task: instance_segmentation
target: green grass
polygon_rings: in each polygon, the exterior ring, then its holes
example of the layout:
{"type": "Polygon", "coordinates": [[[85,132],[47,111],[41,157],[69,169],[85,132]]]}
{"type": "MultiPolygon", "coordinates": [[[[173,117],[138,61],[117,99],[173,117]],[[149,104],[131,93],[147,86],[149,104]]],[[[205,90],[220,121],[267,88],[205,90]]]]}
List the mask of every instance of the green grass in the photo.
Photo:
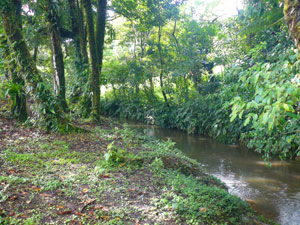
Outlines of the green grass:
{"type": "Polygon", "coordinates": [[[18,145],[10,144],[8,148],[0,153],[5,162],[4,167],[7,171],[14,171],[9,175],[0,176],[0,182],[7,186],[0,186],[0,204],[9,211],[14,212],[13,216],[0,218],[0,224],[38,224],[42,221],[46,224],[50,223],[49,218],[51,218],[52,224],[63,224],[75,221],[85,224],[132,224],[138,221],[142,224],[252,224],[253,220],[257,218],[253,211],[240,199],[228,193],[224,184],[214,177],[207,175],[199,163],[187,157],[174,147],[174,143],[170,141],[159,141],[150,137],[146,137],[128,129],[106,129],[96,128],[92,134],[66,135],[49,141],[47,136],[34,141],[27,140],[18,145]],[[76,211],[80,212],[88,200],[93,200],[95,206],[100,205],[93,210],[92,206],[88,206],[84,212],[74,215],[76,211]],[[72,210],[71,214],[62,215],[57,213],[72,210]],[[10,197],[15,195],[19,196],[15,201],[10,197]]]}

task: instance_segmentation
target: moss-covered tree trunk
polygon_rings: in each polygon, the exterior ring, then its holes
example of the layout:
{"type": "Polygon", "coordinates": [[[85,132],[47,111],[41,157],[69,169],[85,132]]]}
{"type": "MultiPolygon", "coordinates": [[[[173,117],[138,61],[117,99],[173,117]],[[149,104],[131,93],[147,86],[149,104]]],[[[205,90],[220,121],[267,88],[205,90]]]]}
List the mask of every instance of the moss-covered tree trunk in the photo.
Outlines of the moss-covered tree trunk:
{"type": "Polygon", "coordinates": [[[53,75],[54,91],[55,95],[65,111],[68,109],[66,99],[66,86],[65,75],[63,53],[61,45],[62,43],[61,38],[59,17],[55,6],[52,0],[47,0],[47,17],[50,24],[51,41],[52,55],[52,59],[54,71],[53,75]]]}
{"type": "MultiPolygon", "coordinates": [[[[22,85],[18,87],[22,88],[15,95],[14,103],[11,107],[11,111],[12,115],[20,121],[23,122],[27,120],[28,116],[26,104],[26,95],[23,87],[22,86],[24,85],[24,81],[20,74],[20,70],[19,72],[17,64],[11,55],[11,50],[10,52],[9,47],[7,44],[7,40],[2,40],[6,43],[2,43],[7,47],[5,51],[5,56],[8,60],[8,68],[10,76],[11,81],[16,85],[22,85]]],[[[12,1],[15,6],[16,20],[16,22],[20,30],[22,30],[22,26],[21,9],[22,7],[21,0],[14,0],[12,1]]]]}
{"type": "Polygon", "coordinates": [[[78,14],[78,9],[75,0],[68,0],[69,4],[69,9],[71,21],[72,32],[73,32],[75,36],[74,37],[74,44],[77,60],[83,62],[82,57],[80,45],[80,36],[79,32],[80,28],[79,29],[78,14]]]}
{"type": "Polygon", "coordinates": [[[98,0],[97,15],[96,34],[96,39],[97,53],[98,55],[99,71],[101,75],[103,60],[104,43],[105,37],[105,32],[106,20],[107,4],[107,0],[98,0]]]}
{"type": "MultiPolygon", "coordinates": [[[[96,43],[98,60],[99,68],[99,84],[101,84],[101,78],[103,59],[104,46],[105,36],[106,21],[107,5],[107,0],[98,0],[97,13],[96,33],[96,43]]],[[[100,96],[101,94],[101,89],[99,89],[100,91],[100,96]]]]}
{"type": "MultiPolygon", "coordinates": [[[[91,100],[88,95],[84,95],[84,88],[88,81],[88,75],[89,77],[88,68],[88,62],[87,43],[86,30],[84,24],[83,10],[81,5],[78,0],[68,0],[72,31],[74,33],[74,37],[73,41],[75,49],[76,59],[74,64],[76,73],[75,80],[72,87],[71,98],[74,103],[80,100],[82,104],[80,105],[84,108],[90,108],[91,104],[91,100]]],[[[90,109],[87,109],[86,112],[90,111],[90,109]]]]}
{"type": "Polygon", "coordinates": [[[88,63],[87,44],[85,32],[84,27],[83,13],[78,1],[74,0],[68,0],[69,2],[71,21],[72,32],[73,32],[75,36],[74,39],[74,44],[76,52],[76,55],[78,59],[79,63],[89,64],[88,63]]]}
{"type": "Polygon", "coordinates": [[[14,96],[12,100],[11,108],[11,112],[12,116],[18,120],[18,121],[23,122],[27,120],[28,116],[26,105],[26,95],[24,89],[24,81],[19,73],[18,65],[13,58],[6,40],[5,37],[2,41],[2,46],[5,46],[4,58],[6,59],[7,63],[6,62],[7,71],[9,75],[7,78],[11,80],[15,88],[11,87],[11,91],[14,96]]]}
{"type": "Polygon", "coordinates": [[[46,88],[42,78],[38,71],[35,63],[29,51],[26,43],[23,38],[21,31],[18,25],[16,13],[16,5],[10,0],[1,0],[0,5],[0,12],[8,39],[11,45],[15,55],[18,63],[22,70],[23,79],[25,80],[26,84],[31,91],[33,96],[38,104],[39,111],[38,114],[40,118],[44,123],[47,129],[52,129],[67,128],[64,126],[69,124],[63,117],[64,114],[62,109],[56,104],[53,96],[50,90],[46,88]]]}
{"type": "Polygon", "coordinates": [[[88,58],[87,41],[87,31],[86,26],[84,21],[84,17],[83,8],[82,10],[83,5],[82,0],[81,1],[80,5],[79,2],[79,0],[77,0],[77,16],[79,24],[80,42],[81,54],[83,58],[84,62],[86,62],[88,65],[88,58]]]}
{"type": "Polygon", "coordinates": [[[288,27],[289,27],[290,32],[293,36],[295,40],[299,52],[300,54],[300,1],[298,0],[285,0],[284,3],[284,12],[288,27]]]}
{"type": "Polygon", "coordinates": [[[92,8],[90,0],[83,0],[83,1],[85,12],[87,27],[87,33],[89,45],[89,49],[91,61],[92,71],[90,79],[90,85],[92,96],[92,115],[95,120],[100,120],[100,91],[99,64],[98,60],[96,44],[94,27],[93,14],[92,8]]]}

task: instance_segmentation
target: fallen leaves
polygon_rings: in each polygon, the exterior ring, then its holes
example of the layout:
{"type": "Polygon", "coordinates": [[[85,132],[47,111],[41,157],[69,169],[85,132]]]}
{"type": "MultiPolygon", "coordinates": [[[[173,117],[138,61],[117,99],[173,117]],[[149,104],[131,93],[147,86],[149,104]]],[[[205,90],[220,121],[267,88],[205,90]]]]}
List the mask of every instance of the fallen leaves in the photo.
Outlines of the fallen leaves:
{"type": "Polygon", "coordinates": [[[87,207],[87,206],[95,202],[97,200],[95,199],[90,199],[88,200],[84,203],[83,209],[82,207],[81,212],[82,213],[87,207]]]}
{"type": "Polygon", "coordinates": [[[104,207],[103,206],[101,210],[103,211],[106,211],[107,212],[111,210],[107,207],[105,206],[104,207]]]}
{"type": "Polygon", "coordinates": [[[77,212],[74,212],[75,215],[80,216],[84,216],[84,214],[82,213],[80,213],[76,211],[77,212]]]}
{"type": "Polygon", "coordinates": [[[26,219],[28,216],[25,214],[21,214],[20,217],[26,219]]]}
{"type": "Polygon", "coordinates": [[[15,215],[15,212],[11,212],[8,216],[9,217],[11,217],[15,215]]]}
{"type": "Polygon", "coordinates": [[[109,220],[110,218],[107,216],[101,216],[101,219],[105,220],[109,220]]]}
{"type": "Polygon", "coordinates": [[[43,193],[41,194],[40,195],[40,196],[45,197],[52,197],[52,195],[50,194],[43,193]]]}
{"type": "Polygon", "coordinates": [[[62,215],[71,214],[74,212],[72,210],[69,210],[65,211],[59,211],[58,210],[57,215],[62,215]]]}
{"type": "Polygon", "coordinates": [[[92,208],[95,210],[101,210],[106,212],[110,211],[109,207],[101,205],[99,205],[92,208]]]}
{"type": "Polygon", "coordinates": [[[202,212],[206,212],[208,210],[205,208],[200,208],[201,213],[202,212]]]}
{"type": "Polygon", "coordinates": [[[79,221],[74,220],[70,221],[69,225],[70,224],[71,225],[78,225],[76,224],[81,225],[83,224],[79,221]]]}
{"type": "Polygon", "coordinates": [[[11,201],[12,201],[18,198],[17,196],[13,196],[8,199],[11,201]]]}
{"type": "Polygon", "coordinates": [[[88,191],[88,188],[84,188],[82,192],[85,193],[89,192],[88,191]]]}

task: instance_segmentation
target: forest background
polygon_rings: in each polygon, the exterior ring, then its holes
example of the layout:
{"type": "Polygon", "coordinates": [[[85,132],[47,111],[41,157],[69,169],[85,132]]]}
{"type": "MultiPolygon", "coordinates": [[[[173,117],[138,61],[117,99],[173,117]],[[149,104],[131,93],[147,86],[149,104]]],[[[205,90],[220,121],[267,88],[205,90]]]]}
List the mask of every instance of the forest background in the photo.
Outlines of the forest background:
{"type": "Polygon", "coordinates": [[[297,1],[263,0],[245,0],[243,9],[238,10],[238,16],[224,18],[213,14],[217,1],[206,5],[204,1],[196,1],[199,7],[206,10],[198,11],[184,0],[96,0],[65,0],[61,1],[51,0],[1,0],[0,5],[1,18],[0,23],[1,42],[0,47],[0,75],[1,97],[9,101],[10,113],[20,121],[40,126],[48,130],[64,132],[77,129],[72,121],[77,118],[90,118],[97,122],[101,121],[100,114],[138,120],[147,123],[211,136],[227,143],[243,143],[248,147],[262,154],[263,158],[278,157],[285,159],[300,157],[300,78],[299,71],[300,63],[296,46],[299,42],[299,6],[297,1]]]}

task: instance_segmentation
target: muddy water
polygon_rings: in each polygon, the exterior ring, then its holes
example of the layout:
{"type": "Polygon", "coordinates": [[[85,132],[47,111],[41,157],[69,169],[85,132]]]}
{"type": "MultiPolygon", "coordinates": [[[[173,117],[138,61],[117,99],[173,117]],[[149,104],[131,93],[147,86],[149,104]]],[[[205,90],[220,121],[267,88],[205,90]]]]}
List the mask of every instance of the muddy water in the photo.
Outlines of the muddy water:
{"type": "Polygon", "coordinates": [[[232,146],[223,144],[208,138],[195,135],[188,135],[180,131],[161,128],[153,126],[148,126],[131,122],[127,122],[127,126],[138,129],[149,135],[154,136],[160,139],[170,139],[176,142],[176,147],[182,151],[191,158],[195,159],[205,166],[207,172],[214,175],[224,182],[229,188],[229,192],[238,196],[247,201],[258,211],[262,213],[267,217],[272,218],[284,225],[300,225],[300,162],[296,162],[292,161],[284,162],[277,160],[271,161],[271,167],[262,160],[261,156],[249,150],[236,146],[232,146]]]}

